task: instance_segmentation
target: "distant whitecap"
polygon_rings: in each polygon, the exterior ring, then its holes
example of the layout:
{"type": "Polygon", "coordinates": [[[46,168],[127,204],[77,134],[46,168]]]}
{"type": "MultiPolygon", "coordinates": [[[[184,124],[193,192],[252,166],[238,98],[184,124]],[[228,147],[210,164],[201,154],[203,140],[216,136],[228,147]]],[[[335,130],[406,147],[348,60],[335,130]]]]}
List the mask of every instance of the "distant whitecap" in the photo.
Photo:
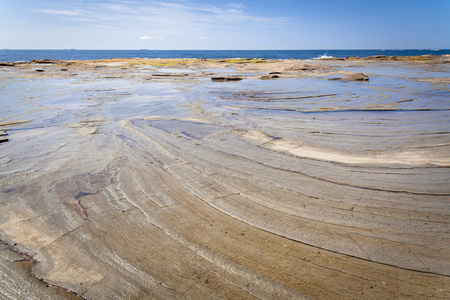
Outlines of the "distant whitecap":
{"type": "Polygon", "coordinates": [[[317,60],[322,59],[333,58],[333,56],[328,56],[327,54],[329,53],[326,53],[322,55],[314,58],[312,59],[317,60]]]}

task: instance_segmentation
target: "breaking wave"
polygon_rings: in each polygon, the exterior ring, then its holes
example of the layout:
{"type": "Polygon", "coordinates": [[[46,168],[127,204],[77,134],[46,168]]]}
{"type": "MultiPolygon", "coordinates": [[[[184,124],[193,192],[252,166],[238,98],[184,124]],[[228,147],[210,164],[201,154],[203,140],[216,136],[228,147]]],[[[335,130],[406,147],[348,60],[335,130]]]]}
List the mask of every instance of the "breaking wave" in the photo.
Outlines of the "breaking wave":
{"type": "Polygon", "coordinates": [[[326,53],[322,55],[317,57],[314,57],[313,60],[316,60],[330,58],[335,58],[332,56],[328,56],[328,53],[326,53]]]}

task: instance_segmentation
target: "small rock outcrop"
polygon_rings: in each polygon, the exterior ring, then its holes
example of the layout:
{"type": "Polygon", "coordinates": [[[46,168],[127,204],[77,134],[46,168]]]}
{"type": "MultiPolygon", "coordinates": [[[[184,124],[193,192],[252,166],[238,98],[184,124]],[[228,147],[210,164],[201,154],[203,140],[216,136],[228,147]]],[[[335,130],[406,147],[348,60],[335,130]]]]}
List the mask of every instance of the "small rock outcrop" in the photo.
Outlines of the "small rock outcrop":
{"type": "Polygon", "coordinates": [[[326,68],[324,66],[307,64],[302,64],[298,65],[294,65],[287,68],[283,71],[305,71],[322,70],[326,68]]]}
{"type": "Polygon", "coordinates": [[[7,135],[6,131],[0,130],[0,143],[8,141],[8,138],[7,137],[3,137],[7,135]]]}
{"type": "Polygon", "coordinates": [[[280,72],[270,72],[266,75],[264,75],[259,78],[265,80],[270,79],[279,78],[279,75],[283,74],[280,72]]]}
{"type": "Polygon", "coordinates": [[[189,74],[183,73],[155,73],[151,75],[154,77],[180,77],[189,76],[189,74]]]}
{"type": "Polygon", "coordinates": [[[365,74],[361,73],[357,73],[349,75],[347,75],[340,79],[343,81],[369,81],[369,76],[365,74]]]}
{"type": "Polygon", "coordinates": [[[60,60],[44,59],[35,59],[37,60],[33,60],[29,63],[40,64],[57,64],[62,62],[64,62],[60,60]]]}
{"type": "Polygon", "coordinates": [[[385,55],[374,55],[372,56],[370,56],[363,59],[365,60],[383,60],[387,58],[385,55]]]}
{"type": "Polygon", "coordinates": [[[220,82],[227,81],[239,81],[243,79],[241,76],[237,75],[232,75],[230,76],[212,76],[211,79],[213,81],[222,81],[220,82]]]}
{"type": "Polygon", "coordinates": [[[331,78],[328,80],[350,81],[367,82],[368,82],[370,77],[368,75],[361,73],[355,73],[343,77],[341,78],[331,78]]]}

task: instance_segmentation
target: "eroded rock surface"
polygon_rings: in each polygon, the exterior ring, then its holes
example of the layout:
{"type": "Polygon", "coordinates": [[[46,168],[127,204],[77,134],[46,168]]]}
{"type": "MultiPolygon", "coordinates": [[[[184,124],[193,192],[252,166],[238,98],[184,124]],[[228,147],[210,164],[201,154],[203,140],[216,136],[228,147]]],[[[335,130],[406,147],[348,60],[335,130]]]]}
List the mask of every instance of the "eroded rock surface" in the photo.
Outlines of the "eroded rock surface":
{"type": "Polygon", "coordinates": [[[240,63],[236,69],[214,67],[214,75],[226,77],[241,70],[245,81],[212,82],[207,62],[190,62],[188,77],[161,76],[158,80],[147,80],[151,74],[163,73],[159,66],[144,67],[136,61],[110,65],[104,62],[99,69],[73,61],[69,72],[59,71],[66,62],[51,61],[43,74],[35,75],[32,64],[7,69],[2,73],[0,102],[5,109],[0,125],[8,128],[8,143],[0,144],[0,237],[2,241],[0,265],[0,296],[12,298],[157,299],[386,299],[391,298],[446,299],[450,297],[449,233],[450,173],[448,84],[432,79],[445,77],[448,65],[360,65],[361,72],[377,76],[377,80],[362,84],[342,81],[329,82],[327,76],[348,75],[355,67],[339,63],[326,68],[319,62],[309,75],[290,75],[286,79],[283,71],[294,63],[251,60],[240,63]],[[276,80],[260,80],[261,72],[269,72],[280,77],[276,80]],[[24,119],[31,122],[12,122],[24,119]]]}
{"type": "Polygon", "coordinates": [[[367,75],[362,73],[354,73],[356,74],[351,74],[340,78],[340,80],[347,81],[366,81],[364,82],[369,81],[369,78],[371,78],[367,75]]]}

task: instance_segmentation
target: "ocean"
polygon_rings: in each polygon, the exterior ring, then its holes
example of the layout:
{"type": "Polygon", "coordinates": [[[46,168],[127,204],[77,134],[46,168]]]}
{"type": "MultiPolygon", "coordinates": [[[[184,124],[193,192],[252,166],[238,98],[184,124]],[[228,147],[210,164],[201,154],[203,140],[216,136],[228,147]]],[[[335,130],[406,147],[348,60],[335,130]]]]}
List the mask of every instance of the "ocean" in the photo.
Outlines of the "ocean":
{"type": "Polygon", "coordinates": [[[450,49],[417,49],[393,50],[389,49],[359,50],[148,50],[144,49],[138,50],[76,50],[72,49],[64,50],[14,50],[4,49],[0,51],[0,62],[6,62],[29,61],[36,59],[75,60],[89,60],[119,58],[144,58],[148,59],[167,58],[202,58],[210,59],[233,58],[260,58],[281,60],[290,59],[316,59],[322,57],[348,57],[352,56],[365,57],[376,55],[397,56],[408,56],[432,54],[437,55],[450,54],[450,49]]]}

